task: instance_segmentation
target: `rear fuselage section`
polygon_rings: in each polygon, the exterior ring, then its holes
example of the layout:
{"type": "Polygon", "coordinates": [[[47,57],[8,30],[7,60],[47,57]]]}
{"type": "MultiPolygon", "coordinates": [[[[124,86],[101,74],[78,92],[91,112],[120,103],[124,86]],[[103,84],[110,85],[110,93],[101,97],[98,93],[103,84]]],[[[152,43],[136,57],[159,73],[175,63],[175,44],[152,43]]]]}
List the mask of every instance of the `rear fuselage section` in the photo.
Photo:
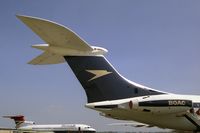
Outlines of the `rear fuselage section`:
{"type": "Polygon", "coordinates": [[[156,126],[163,128],[168,128],[182,130],[197,130],[197,126],[196,126],[189,120],[185,116],[186,113],[192,113],[198,121],[199,118],[200,120],[200,96],[188,95],[165,94],[161,94],[163,95],[157,95],[137,97],[117,100],[107,101],[98,102],[94,103],[90,103],[86,104],[86,107],[99,111],[101,115],[111,118],[123,120],[137,121],[143,123],[156,126]]]}

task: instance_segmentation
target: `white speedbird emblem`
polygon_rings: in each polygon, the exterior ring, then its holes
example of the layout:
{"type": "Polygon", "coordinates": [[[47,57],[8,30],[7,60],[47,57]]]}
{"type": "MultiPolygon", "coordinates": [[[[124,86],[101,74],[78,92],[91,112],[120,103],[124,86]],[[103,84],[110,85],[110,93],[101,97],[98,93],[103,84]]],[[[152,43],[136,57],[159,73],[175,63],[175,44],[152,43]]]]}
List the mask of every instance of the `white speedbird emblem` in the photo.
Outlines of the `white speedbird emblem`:
{"type": "Polygon", "coordinates": [[[95,75],[95,76],[88,80],[89,81],[96,79],[101,77],[112,73],[113,72],[109,72],[106,70],[86,70],[86,71],[95,75]]]}

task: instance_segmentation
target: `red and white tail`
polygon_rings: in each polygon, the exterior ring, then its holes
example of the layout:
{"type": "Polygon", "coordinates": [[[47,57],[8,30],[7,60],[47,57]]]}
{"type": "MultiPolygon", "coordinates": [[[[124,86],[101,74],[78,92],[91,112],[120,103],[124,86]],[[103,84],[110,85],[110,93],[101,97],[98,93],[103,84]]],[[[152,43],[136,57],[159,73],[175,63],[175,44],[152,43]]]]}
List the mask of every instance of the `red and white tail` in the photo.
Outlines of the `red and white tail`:
{"type": "Polygon", "coordinates": [[[16,128],[18,128],[22,126],[22,125],[25,121],[25,117],[22,115],[16,115],[14,116],[2,116],[5,118],[9,118],[14,120],[16,125],[16,128]]]}

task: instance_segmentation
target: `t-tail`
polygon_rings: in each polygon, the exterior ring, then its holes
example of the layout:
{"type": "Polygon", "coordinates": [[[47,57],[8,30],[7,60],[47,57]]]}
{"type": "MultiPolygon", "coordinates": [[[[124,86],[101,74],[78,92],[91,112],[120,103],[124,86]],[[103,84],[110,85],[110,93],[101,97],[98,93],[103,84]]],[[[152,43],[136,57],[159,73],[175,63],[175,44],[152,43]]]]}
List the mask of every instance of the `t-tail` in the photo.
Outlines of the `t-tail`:
{"type": "Polygon", "coordinates": [[[91,46],[70,29],[64,26],[51,21],[38,18],[34,17],[24,16],[16,16],[41,38],[48,44],[39,44],[31,46],[38,49],[45,51],[43,53],[28,63],[31,64],[36,65],[55,64],[62,63],[66,61],[69,65],[73,71],[75,75],[83,87],[87,95],[88,103],[104,101],[121,99],[135,97],[149,95],[154,95],[163,94],[166,92],[157,91],[130,81],[121,76],[108,61],[104,56],[107,51],[105,48],[91,46]]]}
{"type": "Polygon", "coordinates": [[[3,116],[3,118],[8,118],[14,120],[14,121],[16,125],[17,126],[15,126],[17,130],[19,128],[26,125],[29,125],[36,124],[32,121],[25,121],[25,117],[22,115],[13,115],[11,116],[3,116]]]}
{"type": "Polygon", "coordinates": [[[25,120],[25,119],[23,115],[17,115],[15,116],[3,116],[4,118],[8,118],[13,119],[16,125],[16,128],[18,128],[22,126],[24,124],[25,120]]]}

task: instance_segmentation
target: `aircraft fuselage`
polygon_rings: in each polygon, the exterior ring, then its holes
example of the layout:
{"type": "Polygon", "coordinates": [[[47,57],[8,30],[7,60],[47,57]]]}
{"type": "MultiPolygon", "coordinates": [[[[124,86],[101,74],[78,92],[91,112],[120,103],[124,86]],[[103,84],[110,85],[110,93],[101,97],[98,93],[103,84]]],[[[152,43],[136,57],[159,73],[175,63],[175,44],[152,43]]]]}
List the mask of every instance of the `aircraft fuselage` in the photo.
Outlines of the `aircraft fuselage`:
{"type": "Polygon", "coordinates": [[[139,122],[157,126],[163,128],[167,128],[181,130],[199,130],[200,116],[199,112],[200,110],[200,96],[190,95],[184,95],[168,94],[165,94],[161,95],[145,96],[116,100],[99,102],[91,103],[86,104],[86,107],[99,111],[101,115],[107,117],[115,119],[124,120],[137,121],[139,122]]]}

